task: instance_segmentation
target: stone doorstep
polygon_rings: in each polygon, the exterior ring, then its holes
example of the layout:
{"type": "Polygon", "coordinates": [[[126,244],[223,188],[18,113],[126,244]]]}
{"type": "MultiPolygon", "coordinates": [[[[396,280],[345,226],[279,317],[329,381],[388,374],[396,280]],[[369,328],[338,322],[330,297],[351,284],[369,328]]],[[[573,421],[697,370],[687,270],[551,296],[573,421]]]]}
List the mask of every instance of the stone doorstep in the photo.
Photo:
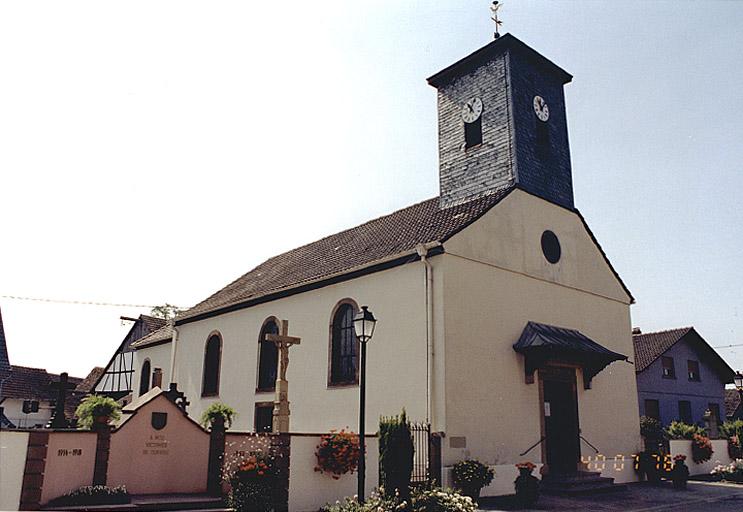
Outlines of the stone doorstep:
{"type": "Polygon", "coordinates": [[[204,494],[160,494],[156,495],[132,495],[131,503],[114,505],[101,505],[82,507],[43,507],[44,511],[68,511],[111,512],[144,512],[167,511],[196,511],[223,512],[231,510],[225,507],[221,499],[204,494]]]}

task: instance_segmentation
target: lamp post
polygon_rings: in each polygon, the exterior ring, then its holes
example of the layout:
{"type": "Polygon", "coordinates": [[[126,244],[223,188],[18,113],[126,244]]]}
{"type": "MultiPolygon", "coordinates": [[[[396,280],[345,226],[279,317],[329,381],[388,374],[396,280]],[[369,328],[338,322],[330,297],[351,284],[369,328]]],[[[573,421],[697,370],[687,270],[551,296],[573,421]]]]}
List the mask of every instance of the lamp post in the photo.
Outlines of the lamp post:
{"type": "Polygon", "coordinates": [[[361,311],[355,316],[353,321],[355,333],[361,345],[360,358],[360,385],[359,418],[359,450],[358,473],[358,489],[357,493],[359,503],[364,503],[365,499],[365,398],[366,372],[366,346],[368,341],[372,338],[376,323],[374,316],[367,306],[362,306],[361,311]]]}
{"type": "Polygon", "coordinates": [[[739,370],[734,376],[734,384],[743,402],[743,375],[739,370]]]}

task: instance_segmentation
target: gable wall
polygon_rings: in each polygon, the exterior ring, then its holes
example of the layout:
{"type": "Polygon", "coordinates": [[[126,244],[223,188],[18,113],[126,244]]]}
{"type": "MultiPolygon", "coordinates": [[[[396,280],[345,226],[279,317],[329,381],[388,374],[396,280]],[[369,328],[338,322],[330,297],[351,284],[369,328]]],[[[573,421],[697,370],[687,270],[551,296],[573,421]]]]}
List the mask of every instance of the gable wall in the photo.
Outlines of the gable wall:
{"type": "Polygon", "coordinates": [[[219,400],[237,409],[238,413],[233,429],[251,431],[254,426],[253,416],[255,402],[273,401],[275,393],[256,393],[259,332],[265,320],[272,316],[289,320],[289,335],[302,337],[301,344],[290,349],[288,374],[292,432],[320,432],[347,427],[358,430],[358,386],[328,388],[329,337],[332,311],[340,300],[351,297],[360,305],[368,305],[378,320],[374,337],[368,346],[367,385],[367,432],[377,432],[379,415],[397,414],[405,406],[410,419],[424,419],[426,412],[426,351],[423,265],[417,262],[333,285],[178,327],[180,332],[176,358],[177,370],[175,379],[190,401],[189,414],[196,419],[209,404],[219,400]],[[208,336],[217,329],[223,340],[219,398],[201,398],[204,347],[208,336]]]}
{"type": "MultiPolygon", "coordinates": [[[[511,348],[529,320],[578,330],[609,349],[631,357],[632,348],[629,300],[586,233],[578,216],[520,191],[516,191],[502,203],[446,244],[446,253],[443,257],[446,358],[446,414],[445,465],[469,456],[478,457],[491,464],[512,463],[524,458],[537,462],[541,460],[540,447],[523,457],[518,455],[540,439],[542,407],[538,383],[525,385],[524,358],[511,348]],[[539,236],[548,227],[559,236],[563,247],[561,262],[551,266],[542,255],[539,236]],[[453,438],[466,438],[466,448],[452,448],[453,438]]],[[[631,455],[639,448],[639,427],[634,366],[616,361],[594,378],[592,390],[583,390],[580,372],[578,379],[579,418],[583,436],[610,458],[618,454],[631,455]]],[[[582,453],[592,455],[584,444],[582,453]]]]}
{"type": "Polygon", "coordinates": [[[725,385],[712,367],[703,360],[687,339],[687,335],[662,355],[674,358],[676,379],[662,378],[662,361],[660,357],[642,372],[636,375],[639,401],[639,407],[640,415],[645,415],[645,399],[657,399],[659,403],[661,421],[665,426],[672,421],[679,419],[679,400],[687,400],[691,402],[693,422],[702,422],[702,417],[710,402],[719,404],[721,416],[724,416],[724,391],[725,385]],[[687,373],[687,360],[695,360],[699,362],[701,381],[689,381],[687,373]]]}

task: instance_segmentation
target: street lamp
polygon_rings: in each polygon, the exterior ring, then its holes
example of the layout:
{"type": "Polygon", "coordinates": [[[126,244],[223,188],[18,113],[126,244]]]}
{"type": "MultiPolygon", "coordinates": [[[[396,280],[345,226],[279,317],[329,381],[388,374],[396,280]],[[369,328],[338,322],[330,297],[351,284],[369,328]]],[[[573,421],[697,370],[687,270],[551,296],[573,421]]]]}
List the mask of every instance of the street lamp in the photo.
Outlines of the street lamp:
{"type": "Polygon", "coordinates": [[[361,345],[360,364],[360,378],[359,447],[358,476],[358,490],[357,492],[359,504],[364,502],[365,488],[365,392],[366,370],[366,345],[373,335],[376,323],[374,316],[367,306],[362,306],[361,311],[355,315],[353,322],[355,333],[361,345]]]}
{"type": "Polygon", "coordinates": [[[743,392],[743,374],[741,374],[739,370],[734,376],[734,384],[739,393],[743,392]]]}

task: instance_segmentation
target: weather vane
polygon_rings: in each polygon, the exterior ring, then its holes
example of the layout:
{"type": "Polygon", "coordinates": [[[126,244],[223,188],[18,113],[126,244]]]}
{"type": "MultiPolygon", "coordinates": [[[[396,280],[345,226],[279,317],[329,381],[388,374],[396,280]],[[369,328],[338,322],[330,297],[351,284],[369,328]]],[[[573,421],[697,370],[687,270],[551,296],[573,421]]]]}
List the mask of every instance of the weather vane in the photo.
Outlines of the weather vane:
{"type": "Polygon", "coordinates": [[[495,29],[494,38],[496,39],[500,37],[498,29],[502,24],[502,21],[498,17],[498,11],[502,4],[500,1],[496,0],[492,2],[492,5],[490,9],[492,14],[491,20],[495,23],[495,29]]]}

